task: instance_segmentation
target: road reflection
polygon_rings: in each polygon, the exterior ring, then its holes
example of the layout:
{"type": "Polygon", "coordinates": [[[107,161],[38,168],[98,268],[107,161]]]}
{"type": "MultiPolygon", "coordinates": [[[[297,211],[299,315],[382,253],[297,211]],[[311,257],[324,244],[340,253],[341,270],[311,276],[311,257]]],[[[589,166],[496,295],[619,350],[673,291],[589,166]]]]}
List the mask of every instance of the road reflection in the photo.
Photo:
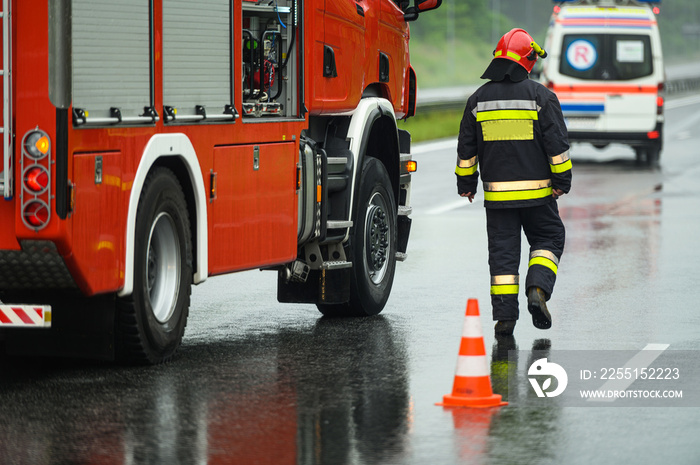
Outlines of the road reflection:
{"type": "Polygon", "coordinates": [[[364,319],[340,320],[319,319],[313,327],[250,336],[243,339],[183,346],[179,359],[165,366],[139,368],[118,367],[85,362],[8,358],[0,359],[0,463],[98,463],[102,464],[147,463],[273,464],[378,463],[399,460],[406,453],[410,414],[406,349],[402,336],[382,316],[364,319]]]}
{"type": "Polygon", "coordinates": [[[545,463],[557,456],[554,439],[558,434],[561,408],[555,398],[546,408],[524,406],[526,398],[536,397],[536,393],[530,388],[527,379],[527,368],[538,359],[548,357],[551,349],[550,339],[537,339],[533,343],[526,360],[519,360],[520,351],[513,336],[505,337],[497,336],[492,348],[490,372],[493,391],[502,395],[504,400],[509,402],[508,406],[479,409],[475,408],[451,408],[456,436],[455,440],[460,460],[464,463],[511,463],[512,457],[519,457],[519,463],[545,463]],[[509,444],[504,449],[503,444],[509,444]]]}

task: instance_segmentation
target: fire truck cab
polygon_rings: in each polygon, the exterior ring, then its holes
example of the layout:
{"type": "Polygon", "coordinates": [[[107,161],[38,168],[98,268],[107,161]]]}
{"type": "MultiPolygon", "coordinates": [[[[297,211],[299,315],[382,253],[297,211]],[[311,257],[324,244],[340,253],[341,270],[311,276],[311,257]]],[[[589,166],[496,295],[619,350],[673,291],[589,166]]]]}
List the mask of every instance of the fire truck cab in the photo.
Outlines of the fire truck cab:
{"type": "Polygon", "coordinates": [[[43,353],[122,360],[132,363],[156,363],[171,359],[182,339],[189,311],[191,285],[203,282],[209,276],[256,268],[277,270],[279,301],[314,303],[324,315],[374,315],[383,309],[390,294],[397,261],[405,260],[410,226],[410,183],[415,164],[410,155],[410,134],[397,129],[396,120],[414,115],[417,78],[410,65],[408,21],[440,5],[441,0],[208,0],[204,2],[177,0],[2,0],[3,60],[3,164],[0,176],[0,219],[0,342],[8,352],[43,353]]]}

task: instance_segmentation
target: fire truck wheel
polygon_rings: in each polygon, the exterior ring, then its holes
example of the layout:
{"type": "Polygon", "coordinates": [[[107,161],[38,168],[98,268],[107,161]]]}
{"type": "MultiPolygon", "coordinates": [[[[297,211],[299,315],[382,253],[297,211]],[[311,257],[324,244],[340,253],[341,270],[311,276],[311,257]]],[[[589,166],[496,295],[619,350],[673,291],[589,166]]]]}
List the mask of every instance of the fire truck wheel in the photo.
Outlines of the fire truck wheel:
{"type": "Polygon", "coordinates": [[[119,358],[128,363],[159,363],[169,360],[174,354],[182,339],[188,317],[192,276],[192,246],[190,225],[186,203],[182,189],[173,173],[165,168],[156,168],[146,179],[138,207],[135,230],[134,273],[134,288],[132,296],[120,300],[117,328],[117,349],[119,358]]]}
{"type": "Polygon", "coordinates": [[[389,176],[383,164],[375,158],[367,157],[363,163],[351,233],[346,248],[346,254],[353,264],[350,288],[350,299],[348,303],[335,305],[319,304],[318,308],[325,316],[369,316],[378,314],[382,311],[390,294],[394,278],[396,263],[395,259],[397,243],[397,218],[396,205],[389,176]]]}

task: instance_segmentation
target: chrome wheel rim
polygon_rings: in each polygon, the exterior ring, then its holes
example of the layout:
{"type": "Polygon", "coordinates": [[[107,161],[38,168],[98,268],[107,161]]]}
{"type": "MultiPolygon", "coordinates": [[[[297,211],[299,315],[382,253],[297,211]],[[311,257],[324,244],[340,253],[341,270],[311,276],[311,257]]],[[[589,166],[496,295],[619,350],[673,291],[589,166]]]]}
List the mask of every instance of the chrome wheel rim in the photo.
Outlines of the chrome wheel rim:
{"type": "Polygon", "coordinates": [[[390,247],[389,238],[391,233],[390,222],[386,200],[379,192],[375,192],[370,198],[368,204],[365,221],[365,268],[368,272],[370,280],[376,285],[380,284],[384,278],[389,267],[389,258],[390,247]]]}
{"type": "Polygon", "coordinates": [[[166,322],[173,316],[178,296],[181,270],[180,245],[173,218],[167,213],[163,212],[158,215],[154,221],[149,235],[147,261],[147,287],[150,304],[155,317],[161,324],[166,322]]]}

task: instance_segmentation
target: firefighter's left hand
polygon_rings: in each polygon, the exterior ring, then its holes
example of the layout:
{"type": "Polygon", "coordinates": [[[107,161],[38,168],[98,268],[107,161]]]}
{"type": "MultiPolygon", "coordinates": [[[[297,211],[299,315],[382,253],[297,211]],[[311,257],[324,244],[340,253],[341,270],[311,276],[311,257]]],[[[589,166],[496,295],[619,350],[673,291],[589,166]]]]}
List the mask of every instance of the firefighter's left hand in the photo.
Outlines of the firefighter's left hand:
{"type": "Polygon", "coordinates": [[[459,195],[462,197],[467,197],[470,203],[472,203],[475,195],[474,193],[469,192],[467,193],[463,193],[459,195]]]}
{"type": "Polygon", "coordinates": [[[564,190],[553,188],[553,191],[552,196],[556,199],[565,194],[564,190]]]}

